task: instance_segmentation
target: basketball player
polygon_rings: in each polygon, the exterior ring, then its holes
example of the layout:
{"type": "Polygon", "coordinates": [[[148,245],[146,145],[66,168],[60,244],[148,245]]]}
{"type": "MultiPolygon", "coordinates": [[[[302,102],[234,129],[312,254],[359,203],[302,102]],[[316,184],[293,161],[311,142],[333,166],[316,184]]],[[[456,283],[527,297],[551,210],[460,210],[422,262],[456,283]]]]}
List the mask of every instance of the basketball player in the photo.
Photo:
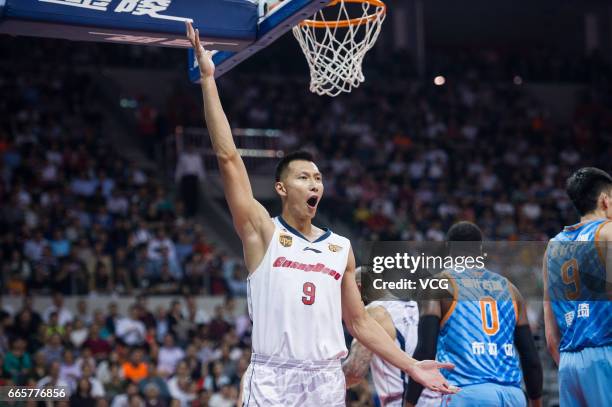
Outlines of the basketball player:
{"type": "Polygon", "coordinates": [[[205,118],[221,173],[224,191],[236,230],[242,241],[245,264],[248,270],[248,301],[253,323],[252,345],[253,354],[243,389],[243,406],[343,406],[345,402],[345,384],[340,361],[347,354],[342,327],[343,318],[352,335],[375,353],[429,388],[444,393],[455,393],[458,389],[449,386],[438,369],[453,367],[450,363],[441,364],[435,361],[416,361],[400,350],[380,326],[365,310],[354,278],[355,260],[349,241],[327,229],[321,229],[311,224],[323,193],[322,176],[308,153],[289,154],[277,166],[274,188],[282,200],[282,215],[272,219],[262,205],[254,199],[245,166],[235,146],[228,121],[223,111],[214,79],[214,65],[210,54],[201,47],[198,31],[187,22],[187,35],[195,50],[200,70],[205,118]]]}
{"type": "MultiPolygon", "coordinates": [[[[452,299],[436,299],[432,293],[420,305],[420,316],[417,348],[414,353],[416,358],[428,355],[435,356],[437,347],[437,357],[445,361],[452,361],[457,367],[445,375],[449,382],[462,388],[459,394],[443,396],[442,406],[464,407],[520,407],[528,405],[521,387],[521,366],[531,406],[541,406],[541,399],[543,379],[541,365],[528,323],[524,300],[514,285],[505,278],[485,268],[473,268],[462,271],[452,270],[445,271],[440,278],[449,281],[452,299]],[[515,347],[520,357],[520,363],[515,351],[515,347]]],[[[450,256],[482,256],[482,233],[474,223],[460,222],[451,227],[446,237],[450,256]]],[[[412,405],[418,398],[421,389],[417,382],[410,381],[408,393],[408,405],[412,405]]]]}
{"type": "Polygon", "coordinates": [[[552,239],[548,246],[543,266],[545,332],[549,351],[559,367],[560,406],[612,406],[611,382],[612,378],[612,308],[611,297],[612,251],[609,246],[612,236],[612,176],[597,168],[583,168],[576,171],[567,181],[567,193],[580,215],[580,223],[566,227],[552,239]]]}
{"type": "MultiPolygon", "coordinates": [[[[383,407],[404,407],[404,394],[407,388],[408,380],[406,374],[374,354],[356,340],[353,340],[348,358],[343,363],[343,368],[348,388],[361,382],[370,368],[376,392],[379,397],[383,407]]],[[[408,301],[400,300],[386,290],[383,297],[368,304],[366,310],[383,328],[386,332],[406,354],[412,355],[417,344],[418,308],[416,301],[408,301]]],[[[419,399],[418,407],[440,406],[439,394],[425,390],[419,399]]],[[[356,268],[356,279],[358,286],[361,286],[362,273],[360,268],[356,268]]]]}

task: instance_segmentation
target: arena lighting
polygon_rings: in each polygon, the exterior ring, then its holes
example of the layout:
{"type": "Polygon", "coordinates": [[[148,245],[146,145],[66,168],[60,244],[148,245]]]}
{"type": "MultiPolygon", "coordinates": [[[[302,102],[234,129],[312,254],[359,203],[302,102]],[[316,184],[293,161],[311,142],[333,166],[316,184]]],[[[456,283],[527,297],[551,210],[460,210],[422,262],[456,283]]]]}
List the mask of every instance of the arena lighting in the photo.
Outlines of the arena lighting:
{"type": "Polygon", "coordinates": [[[439,75],[434,78],[434,84],[437,86],[441,86],[445,84],[446,80],[444,76],[439,75]]]}
{"type": "Polygon", "coordinates": [[[515,75],[513,79],[513,83],[516,85],[521,85],[523,82],[523,80],[521,76],[517,75],[515,75]]]}

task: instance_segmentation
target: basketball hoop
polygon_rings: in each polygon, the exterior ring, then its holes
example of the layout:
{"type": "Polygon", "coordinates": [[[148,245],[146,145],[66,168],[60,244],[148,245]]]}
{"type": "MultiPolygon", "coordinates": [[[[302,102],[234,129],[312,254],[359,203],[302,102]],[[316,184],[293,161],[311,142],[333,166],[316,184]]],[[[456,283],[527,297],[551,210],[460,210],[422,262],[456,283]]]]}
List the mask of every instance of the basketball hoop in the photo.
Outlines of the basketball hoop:
{"type": "Polygon", "coordinates": [[[310,90],[319,95],[336,96],[343,92],[349,92],[364,81],[362,66],[363,59],[368,50],[372,48],[377,39],[386,15],[386,5],[380,0],[332,0],[325,8],[318,12],[310,19],[303,21],[293,28],[293,33],[300,45],[304,53],[310,69],[310,90]]]}

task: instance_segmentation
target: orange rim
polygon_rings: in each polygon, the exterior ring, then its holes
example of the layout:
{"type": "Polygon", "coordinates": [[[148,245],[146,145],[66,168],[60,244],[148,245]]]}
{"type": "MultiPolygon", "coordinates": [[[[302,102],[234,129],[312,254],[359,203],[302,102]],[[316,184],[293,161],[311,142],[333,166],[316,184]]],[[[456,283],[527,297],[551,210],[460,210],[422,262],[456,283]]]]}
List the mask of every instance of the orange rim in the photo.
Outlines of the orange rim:
{"type": "MultiPolygon", "coordinates": [[[[316,28],[345,28],[350,26],[361,25],[375,20],[386,13],[386,5],[380,0],[343,0],[346,3],[367,3],[373,6],[381,9],[377,10],[376,13],[365,17],[355,18],[346,20],[334,21],[328,21],[304,20],[298,25],[316,28]]],[[[326,7],[332,7],[339,3],[341,0],[334,0],[326,7]]]]}

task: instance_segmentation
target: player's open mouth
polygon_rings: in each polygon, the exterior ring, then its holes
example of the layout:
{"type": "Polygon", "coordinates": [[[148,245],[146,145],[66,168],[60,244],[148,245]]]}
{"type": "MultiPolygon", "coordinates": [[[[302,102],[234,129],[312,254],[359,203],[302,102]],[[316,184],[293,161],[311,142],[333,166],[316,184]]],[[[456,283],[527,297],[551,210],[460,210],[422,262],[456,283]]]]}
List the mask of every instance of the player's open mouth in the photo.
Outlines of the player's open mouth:
{"type": "Polygon", "coordinates": [[[311,208],[315,208],[317,204],[318,200],[318,197],[316,196],[312,196],[314,197],[310,197],[307,201],[307,205],[311,208]]]}

